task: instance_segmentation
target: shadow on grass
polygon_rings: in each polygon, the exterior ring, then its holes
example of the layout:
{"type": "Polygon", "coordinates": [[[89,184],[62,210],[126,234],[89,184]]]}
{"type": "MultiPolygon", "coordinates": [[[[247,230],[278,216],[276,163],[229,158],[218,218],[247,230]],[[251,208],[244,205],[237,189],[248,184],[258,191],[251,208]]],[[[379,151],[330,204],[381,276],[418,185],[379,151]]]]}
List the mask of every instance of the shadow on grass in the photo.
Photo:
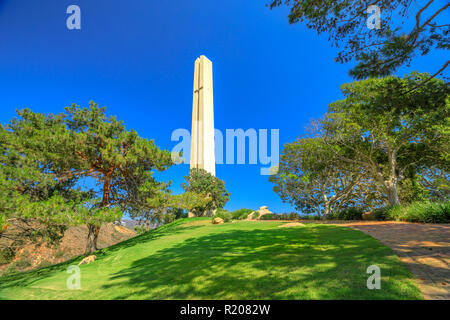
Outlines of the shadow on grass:
{"type": "MultiPolygon", "coordinates": [[[[174,222],[157,228],[138,236],[129,239],[109,247],[100,250],[95,253],[99,258],[108,254],[121,250],[132,247],[136,245],[144,243],[155,240],[163,236],[167,236],[179,234],[184,233],[187,231],[192,231],[201,227],[201,224],[195,225],[191,225],[192,221],[187,223],[186,224],[186,219],[181,219],[174,222]]],[[[194,220],[195,218],[191,219],[195,222],[205,220],[203,219],[194,220]]]]}
{"type": "Polygon", "coordinates": [[[302,228],[285,228],[246,230],[235,230],[189,239],[180,244],[134,262],[131,267],[124,269],[110,277],[109,282],[101,288],[115,294],[107,298],[118,299],[414,299],[421,298],[421,294],[411,280],[411,274],[406,270],[390,248],[386,247],[373,238],[355,230],[332,226],[310,226],[302,228]],[[368,290],[366,284],[368,276],[366,270],[369,265],[379,265],[382,273],[382,290],[368,290]]]}

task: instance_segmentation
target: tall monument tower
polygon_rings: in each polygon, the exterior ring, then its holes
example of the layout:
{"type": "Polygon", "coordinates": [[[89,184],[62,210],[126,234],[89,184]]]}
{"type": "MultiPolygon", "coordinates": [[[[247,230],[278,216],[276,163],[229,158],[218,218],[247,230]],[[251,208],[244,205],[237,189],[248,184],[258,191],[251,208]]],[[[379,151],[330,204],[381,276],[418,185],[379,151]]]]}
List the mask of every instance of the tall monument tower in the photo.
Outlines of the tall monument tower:
{"type": "Polygon", "coordinates": [[[213,94],[212,62],[204,56],[200,56],[195,62],[193,98],[192,126],[191,137],[191,151],[190,168],[202,168],[209,172],[215,176],[215,155],[214,132],[213,94]]]}

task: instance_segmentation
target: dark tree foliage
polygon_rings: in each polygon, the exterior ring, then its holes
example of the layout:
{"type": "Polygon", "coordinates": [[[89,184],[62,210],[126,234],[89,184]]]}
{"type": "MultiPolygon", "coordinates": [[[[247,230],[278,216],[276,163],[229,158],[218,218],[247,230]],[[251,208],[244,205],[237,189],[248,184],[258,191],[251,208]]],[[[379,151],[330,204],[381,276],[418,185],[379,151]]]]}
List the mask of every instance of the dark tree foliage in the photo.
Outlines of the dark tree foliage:
{"type": "MultiPolygon", "coordinates": [[[[327,33],[331,42],[337,46],[343,44],[343,48],[335,59],[337,62],[344,63],[354,59],[359,63],[349,72],[356,79],[390,75],[398,68],[408,64],[418,55],[425,55],[435,49],[441,49],[448,50],[450,46],[449,34],[450,26],[445,19],[449,11],[450,2],[429,0],[420,1],[406,0],[271,0],[269,5],[271,9],[280,6],[285,5],[290,8],[289,21],[292,25],[299,22],[306,22],[307,27],[316,31],[320,34],[327,33]],[[377,5],[381,10],[381,23],[380,28],[367,28],[367,21],[369,16],[368,9],[372,5],[377,5]]],[[[446,69],[450,61],[442,61],[442,67],[429,78],[435,77],[446,69]]]]}
{"type": "Polygon", "coordinates": [[[187,192],[199,194],[212,199],[208,202],[205,209],[208,210],[214,210],[218,208],[223,208],[228,201],[230,194],[226,191],[224,182],[203,169],[197,169],[195,168],[190,170],[190,175],[185,177],[186,183],[182,183],[182,188],[187,192]]]}
{"type": "Polygon", "coordinates": [[[141,137],[133,130],[127,130],[122,122],[105,114],[106,110],[91,102],[87,109],[75,105],[65,108],[65,112],[57,115],[35,113],[27,109],[18,112],[19,117],[5,126],[0,126],[0,212],[0,237],[5,237],[7,228],[15,221],[19,221],[18,227],[28,231],[33,226],[46,227],[38,230],[47,232],[70,225],[81,224],[87,225],[89,230],[86,253],[96,251],[98,234],[103,223],[115,221],[122,216],[121,209],[130,208],[143,199],[142,195],[151,196],[160,185],[153,179],[153,170],[162,171],[172,165],[170,152],[158,148],[153,141],[141,137]],[[77,181],[91,179],[97,184],[90,190],[75,188],[77,181]]]}
{"type": "Polygon", "coordinates": [[[0,249],[4,254],[4,250],[8,251],[10,257],[14,257],[16,250],[29,243],[38,244],[56,244],[63,236],[67,226],[81,224],[80,217],[86,208],[81,205],[92,198],[93,194],[75,187],[77,177],[64,177],[65,160],[57,155],[66,152],[70,144],[69,134],[64,124],[64,117],[60,115],[47,115],[35,113],[27,109],[17,112],[18,116],[5,125],[0,125],[0,249]]]}
{"type": "Polygon", "coordinates": [[[442,80],[435,78],[419,87],[413,93],[411,90],[428,78],[430,74],[414,72],[401,78],[393,76],[378,79],[374,78],[345,84],[340,87],[345,98],[329,105],[329,111],[323,123],[327,136],[326,140],[340,161],[357,164],[371,172],[371,177],[377,181],[390,205],[400,205],[399,185],[404,179],[403,187],[416,197],[421,191],[414,186],[417,181],[415,177],[422,169],[434,167],[444,171],[448,170],[448,121],[450,113],[449,104],[448,87],[442,80]],[[352,154],[345,153],[350,149],[352,154]]]}
{"type": "MultiPolygon", "coordinates": [[[[141,137],[133,130],[128,131],[122,122],[111,116],[106,115],[106,109],[91,101],[88,109],[73,105],[65,109],[66,123],[70,131],[72,142],[72,148],[65,157],[71,159],[66,173],[67,177],[78,176],[93,178],[97,184],[101,199],[94,206],[105,212],[111,212],[110,208],[118,208],[123,207],[137,198],[144,185],[156,184],[153,177],[153,170],[163,171],[172,165],[171,155],[169,151],[163,150],[156,146],[153,140],[149,140],[141,137]]],[[[105,215],[97,215],[87,218],[86,223],[89,228],[88,244],[86,249],[87,253],[97,250],[97,240],[101,225],[104,220],[105,215]]]]}

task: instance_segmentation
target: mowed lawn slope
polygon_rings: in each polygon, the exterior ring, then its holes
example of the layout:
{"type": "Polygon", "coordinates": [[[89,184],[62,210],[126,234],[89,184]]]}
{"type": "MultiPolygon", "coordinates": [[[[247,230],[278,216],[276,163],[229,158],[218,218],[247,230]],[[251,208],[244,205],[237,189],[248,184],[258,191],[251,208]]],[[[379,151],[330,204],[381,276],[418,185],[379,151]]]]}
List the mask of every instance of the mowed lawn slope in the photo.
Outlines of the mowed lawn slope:
{"type": "Polygon", "coordinates": [[[93,264],[81,266],[81,290],[68,290],[66,284],[69,275],[66,271],[68,266],[78,263],[81,258],[67,263],[32,272],[0,278],[0,299],[422,299],[422,295],[416,286],[411,275],[401,263],[392,250],[371,237],[355,230],[338,226],[308,224],[304,227],[279,228],[282,222],[262,222],[242,221],[213,226],[209,219],[196,218],[180,220],[114,246],[97,253],[98,259],[93,264]],[[381,267],[382,281],[380,290],[368,290],[366,284],[368,276],[366,270],[371,264],[381,267]]]}

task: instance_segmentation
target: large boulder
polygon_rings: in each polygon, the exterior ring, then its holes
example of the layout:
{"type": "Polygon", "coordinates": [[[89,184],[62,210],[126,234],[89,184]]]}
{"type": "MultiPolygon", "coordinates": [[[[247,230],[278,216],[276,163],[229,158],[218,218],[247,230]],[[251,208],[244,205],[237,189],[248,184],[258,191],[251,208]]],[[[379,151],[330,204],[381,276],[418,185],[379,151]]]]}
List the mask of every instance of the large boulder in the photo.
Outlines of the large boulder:
{"type": "Polygon", "coordinates": [[[214,224],[223,224],[224,222],[225,221],[221,218],[217,217],[218,218],[214,218],[212,222],[214,224]]]}
{"type": "Polygon", "coordinates": [[[259,211],[260,217],[267,214],[272,214],[272,213],[269,209],[268,211],[268,207],[266,206],[261,206],[258,211],[259,211]]]}

